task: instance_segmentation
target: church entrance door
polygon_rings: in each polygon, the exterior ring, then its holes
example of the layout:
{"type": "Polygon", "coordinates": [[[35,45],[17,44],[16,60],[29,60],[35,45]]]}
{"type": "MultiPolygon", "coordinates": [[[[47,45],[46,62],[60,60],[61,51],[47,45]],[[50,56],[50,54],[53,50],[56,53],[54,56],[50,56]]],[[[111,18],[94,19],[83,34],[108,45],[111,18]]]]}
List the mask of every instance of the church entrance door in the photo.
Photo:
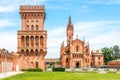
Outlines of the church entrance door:
{"type": "Polygon", "coordinates": [[[76,68],[79,68],[79,62],[76,63],[76,68]]]}

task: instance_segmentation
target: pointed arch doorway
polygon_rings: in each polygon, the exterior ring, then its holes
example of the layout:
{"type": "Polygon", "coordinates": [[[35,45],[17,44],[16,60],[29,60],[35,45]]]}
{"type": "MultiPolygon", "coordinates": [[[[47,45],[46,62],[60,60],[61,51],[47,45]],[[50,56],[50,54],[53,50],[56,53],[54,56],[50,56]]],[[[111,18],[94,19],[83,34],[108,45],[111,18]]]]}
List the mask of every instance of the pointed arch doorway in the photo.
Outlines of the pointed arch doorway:
{"type": "Polygon", "coordinates": [[[80,66],[79,62],[76,62],[76,68],[80,68],[80,66]]]}

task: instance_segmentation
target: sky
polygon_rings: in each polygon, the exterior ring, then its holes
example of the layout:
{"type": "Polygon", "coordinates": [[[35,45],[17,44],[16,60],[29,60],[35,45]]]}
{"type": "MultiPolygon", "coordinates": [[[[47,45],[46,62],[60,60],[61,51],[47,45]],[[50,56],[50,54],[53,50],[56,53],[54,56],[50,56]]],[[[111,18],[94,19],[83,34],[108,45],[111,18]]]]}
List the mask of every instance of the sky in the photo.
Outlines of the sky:
{"type": "Polygon", "coordinates": [[[104,47],[111,47],[115,45],[120,45],[120,0],[1,0],[0,3],[0,48],[4,48],[10,51],[18,52],[17,51],[17,31],[20,30],[21,30],[21,19],[19,13],[19,9],[20,5],[45,5],[46,17],[46,19],[44,25],[45,30],[47,30],[48,35],[47,44],[47,48],[48,52],[47,53],[46,58],[58,58],[60,54],[60,46],[63,41],[66,43],[66,28],[68,23],[68,19],[70,15],[72,19],[72,23],[74,26],[74,39],[76,39],[76,35],[78,35],[78,38],[82,40],[84,36],[87,43],[88,41],[90,45],[90,49],[93,50],[100,49],[104,47]]]}

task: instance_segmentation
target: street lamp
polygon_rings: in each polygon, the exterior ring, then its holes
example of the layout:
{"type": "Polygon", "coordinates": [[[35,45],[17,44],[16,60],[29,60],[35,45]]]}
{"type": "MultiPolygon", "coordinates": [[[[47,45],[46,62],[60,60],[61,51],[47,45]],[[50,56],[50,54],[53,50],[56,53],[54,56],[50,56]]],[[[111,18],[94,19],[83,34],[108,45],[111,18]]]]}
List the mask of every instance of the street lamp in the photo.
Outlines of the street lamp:
{"type": "Polygon", "coordinates": [[[4,49],[3,48],[4,56],[5,56],[4,63],[4,68],[5,78],[6,76],[6,53],[8,53],[8,51],[4,49]]]}

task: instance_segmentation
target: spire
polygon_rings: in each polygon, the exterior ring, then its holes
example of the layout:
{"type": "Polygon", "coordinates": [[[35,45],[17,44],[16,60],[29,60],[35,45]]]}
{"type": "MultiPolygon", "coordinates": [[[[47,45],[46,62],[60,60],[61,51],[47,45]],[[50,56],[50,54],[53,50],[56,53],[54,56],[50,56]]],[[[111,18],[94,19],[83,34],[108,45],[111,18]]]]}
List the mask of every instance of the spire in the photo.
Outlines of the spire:
{"type": "Polygon", "coordinates": [[[78,33],[76,36],[76,39],[78,39],[78,33]]]}
{"type": "Polygon", "coordinates": [[[67,22],[71,25],[72,24],[71,17],[70,15],[69,18],[69,22],[67,22]]]}

